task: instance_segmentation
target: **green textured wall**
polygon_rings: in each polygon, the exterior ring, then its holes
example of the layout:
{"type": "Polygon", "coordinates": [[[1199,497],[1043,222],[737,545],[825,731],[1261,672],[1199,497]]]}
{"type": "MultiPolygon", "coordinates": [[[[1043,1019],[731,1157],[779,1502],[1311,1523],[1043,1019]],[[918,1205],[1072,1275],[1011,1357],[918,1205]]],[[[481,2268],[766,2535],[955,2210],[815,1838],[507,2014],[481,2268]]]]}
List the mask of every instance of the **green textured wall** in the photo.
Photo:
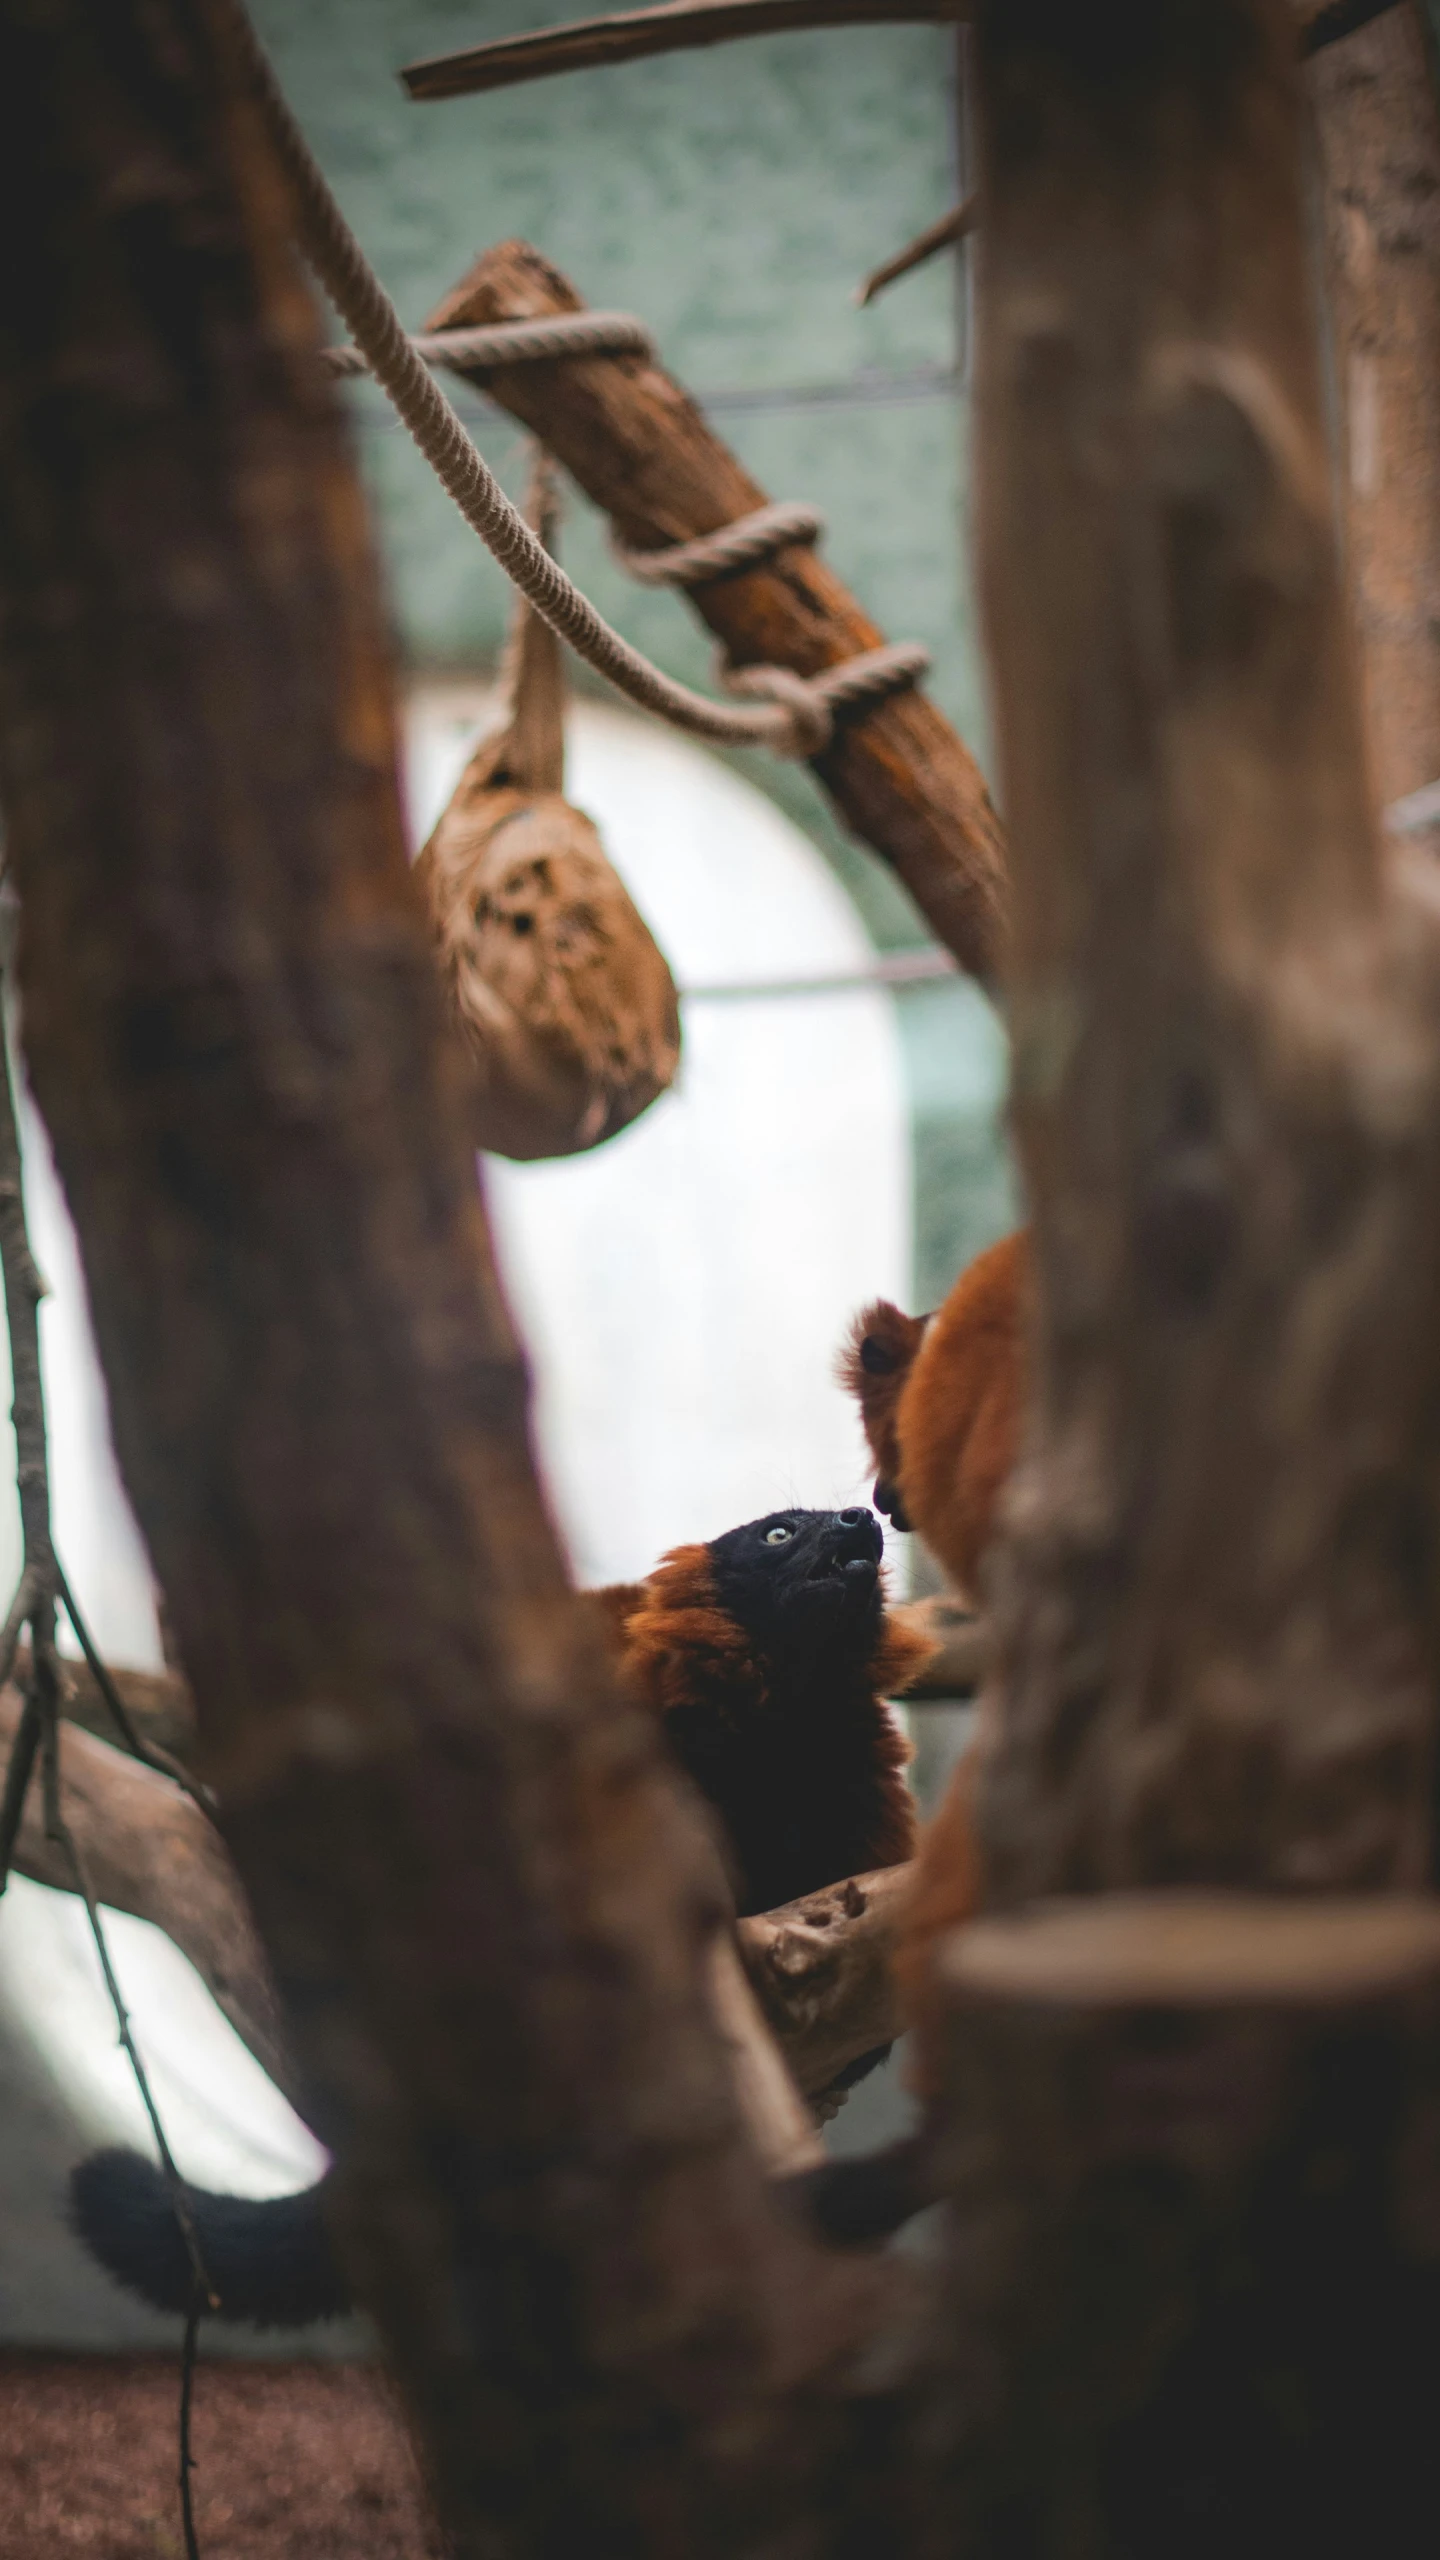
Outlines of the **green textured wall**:
{"type": "MultiPolygon", "coordinates": [[[[827,554],[891,637],[920,637],[932,650],[932,693],[984,759],[983,702],[966,557],[966,416],[959,380],[965,299],[954,259],[941,257],[862,313],[853,302],[857,279],[956,199],[960,174],[954,33],[908,25],[771,38],[434,105],[412,105],[394,77],[402,62],[571,14],[540,0],[259,0],[255,15],[296,109],[368,253],[412,326],[489,242],[520,234],[551,256],[593,304],[633,309],[654,329],[663,355],[773,497],[804,497],[827,512],[827,554]]],[[[919,1203],[917,1295],[931,1303],[962,1260],[1012,1220],[1009,1183],[994,1126],[1002,1059],[989,1011],[964,988],[911,992],[898,1001],[915,1106],[919,1203]]],[[[398,649],[413,668],[493,662],[509,609],[505,581],[453,511],[377,393],[363,385],[350,392],[362,463],[377,506],[398,649]]],[[[678,598],[635,589],[613,566],[593,514],[575,497],[563,541],[567,565],[612,621],[664,666],[705,686],[711,646],[678,598]]],[[[881,948],[917,939],[918,921],[886,871],[845,837],[807,773],[758,755],[734,759],[808,831],[844,880],[881,948]]],[[[477,394],[458,395],[483,452],[513,495],[524,480],[523,438],[477,394]]]]}

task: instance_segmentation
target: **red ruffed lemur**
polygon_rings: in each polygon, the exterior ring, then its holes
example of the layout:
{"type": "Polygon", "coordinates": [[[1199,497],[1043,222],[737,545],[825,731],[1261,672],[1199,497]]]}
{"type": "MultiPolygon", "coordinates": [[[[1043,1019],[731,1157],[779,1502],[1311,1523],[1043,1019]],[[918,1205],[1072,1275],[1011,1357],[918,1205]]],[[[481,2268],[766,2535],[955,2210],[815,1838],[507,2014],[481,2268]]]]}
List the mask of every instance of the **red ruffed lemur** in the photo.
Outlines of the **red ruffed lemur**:
{"type": "MultiPolygon", "coordinates": [[[[884,1700],[913,1679],[933,1648],[888,1615],[881,1566],[884,1533],[868,1508],[829,1512],[785,1510],[668,1554],[645,1582],[588,1593],[635,1696],[659,1716],[673,1753],[713,1812],[741,1915],[768,1910],[849,1876],[909,1859],[916,1839],[912,1801],[902,1774],[910,1749],[884,1700]]],[[[222,2317],[292,2327],[346,2309],[349,2294],[328,2246],[322,2181],[302,2194],[261,2201],[188,2190],[190,2211],[222,2317]]],[[[72,2178],[72,2210],[79,2236],[117,2280],[163,2310],[185,2311],[192,2288],[190,2261],[160,2169],[135,2153],[111,2149],[82,2162],[72,2178]]],[[[880,2057],[878,2053],[850,2066],[845,2086],[880,2057]]]]}
{"type": "MultiPolygon", "coordinates": [[[[913,1319],[882,1300],[862,1310],[842,1360],[842,1378],[855,1395],[878,1474],[874,1500],[899,1529],[915,1529],[965,1596],[974,1597],[978,1572],[993,1533],[999,1501],[1016,1460],[1025,1382],[1025,1316],[1029,1274],[1029,1236],[1021,1229],[985,1251],[962,1274],[937,1312],[913,1319]]],[[[936,1816],[925,1832],[896,1965],[909,2008],[920,2029],[918,2071],[924,2085],[923,1987],[930,1948],[937,1933],[968,1918],[978,1905],[981,1881],[974,1812],[978,1765],[974,1748],[961,1760],[936,1816]]]]}
{"type": "MultiPolygon", "coordinates": [[[[873,1498],[897,1528],[920,1533],[963,1595],[970,1596],[994,1529],[998,1505],[1018,1451],[1025,1378],[1025,1322],[1030,1243],[1023,1229],[981,1254],[963,1273],[937,1313],[914,1319],[882,1300],[861,1311],[840,1362],[841,1381],[855,1394],[877,1472],[873,1498]]],[[[927,2057],[927,1986],[935,1938],[970,1916],[978,1906],[982,1881],[975,1813],[979,1753],[973,1746],[960,1761],[935,1817],[923,1834],[894,1962],[915,2036],[913,2080],[923,2102],[932,2089],[927,2057]]],[[[797,2183],[816,2219],[832,2238],[856,2242],[881,2237],[931,2199],[925,2132],[870,2156],[833,2163],[797,2183]]]]}

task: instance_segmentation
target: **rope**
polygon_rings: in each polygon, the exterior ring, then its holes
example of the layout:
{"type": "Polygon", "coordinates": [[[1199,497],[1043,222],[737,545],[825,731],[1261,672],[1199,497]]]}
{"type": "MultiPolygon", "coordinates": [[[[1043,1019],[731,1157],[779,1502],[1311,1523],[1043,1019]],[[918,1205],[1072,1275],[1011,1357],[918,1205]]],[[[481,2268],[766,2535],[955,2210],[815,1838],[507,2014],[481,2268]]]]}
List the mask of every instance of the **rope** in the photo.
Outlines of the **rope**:
{"type": "MultiPolygon", "coordinates": [[[[546,318],[420,333],[408,337],[409,348],[426,364],[449,364],[470,374],[499,369],[509,363],[575,356],[590,353],[654,355],[654,338],[641,320],[627,313],[588,310],[546,318]]],[[[346,377],[362,375],[370,370],[365,354],[357,344],[324,347],[321,358],[333,373],[346,377]]]]}
{"type": "MultiPolygon", "coordinates": [[[[745,670],[747,691],[762,674],[769,698],[754,708],[726,710],[664,675],[609,626],[557,565],[504,493],[404,330],[392,303],[366,260],[304,138],[239,0],[220,0],[231,43],[257,94],[279,159],[293,192],[298,237],[305,255],[369,366],[456,506],[533,609],[583,660],[636,703],[686,732],[723,746],[764,745],[781,755],[804,759],[819,753],[832,733],[831,674],[815,680],[802,709],[793,690],[805,681],[782,670],[745,670]]],[[[886,693],[913,680],[921,661],[914,644],[903,657],[871,652],[870,686],[886,693]]],[[[875,694],[852,689],[833,695],[847,709],[875,694]]]]}
{"type": "Polygon", "coordinates": [[[919,643],[895,643],[859,654],[810,680],[778,666],[733,667],[722,659],[717,672],[726,689],[736,694],[773,702],[788,709],[798,744],[793,751],[807,758],[822,754],[832,737],[837,714],[908,688],[929,664],[929,652],[919,643]]]}
{"type": "Polygon", "coordinates": [[[826,528],[822,512],[800,501],[764,505],[713,533],[657,550],[638,553],[616,540],[612,545],[614,556],[636,582],[648,586],[675,585],[685,590],[759,564],[792,545],[814,543],[826,528]]]}

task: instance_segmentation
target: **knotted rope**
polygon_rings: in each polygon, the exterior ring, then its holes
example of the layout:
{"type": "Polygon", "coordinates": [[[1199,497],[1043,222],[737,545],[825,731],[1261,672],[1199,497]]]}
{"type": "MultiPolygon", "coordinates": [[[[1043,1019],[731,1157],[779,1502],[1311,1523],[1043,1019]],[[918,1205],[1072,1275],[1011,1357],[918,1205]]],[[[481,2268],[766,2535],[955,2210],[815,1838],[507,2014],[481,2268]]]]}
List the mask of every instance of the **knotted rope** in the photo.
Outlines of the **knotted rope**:
{"type": "MultiPolygon", "coordinates": [[[[417,351],[354,236],[286,100],[240,0],[221,0],[231,42],[263,109],[276,152],[292,190],[297,235],[305,256],[355,342],[355,356],[340,349],[331,359],[343,371],[362,364],[374,375],[454,503],[522,595],[582,659],[635,703],[690,734],[722,746],[762,745],[783,756],[805,759],[822,752],[833,734],[834,714],[912,683],[929,658],[918,644],[869,652],[809,682],[784,669],[746,669],[728,679],[735,689],[766,697],[752,709],[726,709],[666,676],[610,627],[554,561],[500,487],[426,363],[458,358],[462,338],[467,341],[466,366],[496,351],[497,335],[505,341],[497,363],[577,352],[575,333],[557,348],[562,320],[506,325],[502,331],[431,332],[417,351]]],[[[617,315],[578,314],[581,323],[615,325],[617,315]]]]}

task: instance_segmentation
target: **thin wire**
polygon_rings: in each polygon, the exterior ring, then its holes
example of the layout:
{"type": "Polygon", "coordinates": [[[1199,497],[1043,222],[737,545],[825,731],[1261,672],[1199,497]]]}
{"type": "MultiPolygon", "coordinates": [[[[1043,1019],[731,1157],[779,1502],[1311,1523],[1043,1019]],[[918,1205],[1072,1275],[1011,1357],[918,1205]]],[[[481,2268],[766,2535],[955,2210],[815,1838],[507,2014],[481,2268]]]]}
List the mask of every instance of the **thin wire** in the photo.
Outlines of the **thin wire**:
{"type": "Polygon", "coordinates": [[[191,2426],[194,2378],[198,2354],[199,2325],[205,2305],[198,2285],[192,2292],[186,2323],[182,2352],[179,2415],[179,2487],[186,2560],[201,2560],[193,2506],[192,2475],[196,2467],[192,2449],[191,2426]]]}

